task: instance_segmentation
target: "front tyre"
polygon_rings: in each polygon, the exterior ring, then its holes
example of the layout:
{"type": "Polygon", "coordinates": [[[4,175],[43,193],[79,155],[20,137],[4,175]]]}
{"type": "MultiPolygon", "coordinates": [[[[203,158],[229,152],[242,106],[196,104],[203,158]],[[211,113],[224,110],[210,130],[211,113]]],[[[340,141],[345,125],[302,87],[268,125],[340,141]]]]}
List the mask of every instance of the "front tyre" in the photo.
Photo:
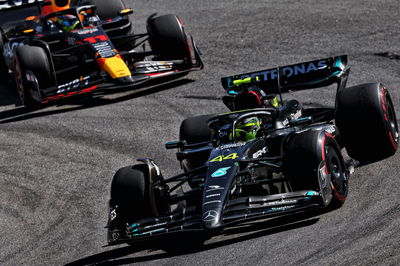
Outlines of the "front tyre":
{"type": "Polygon", "coordinates": [[[397,121],[395,111],[391,97],[386,87],[379,83],[366,84],[344,89],[339,92],[337,100],[337,107],[335,120],[340,132],[342,143],[350,156],[364,164],[374,162],[394,155],[398,149],[399,137],[397,121]]]}
{"type": "Polygon", "coordinates": [[[293,191],[309,190],[320,191],[322,198],[322,204],[331,208],[335,208],[339,207],[345,202],[348,192],[348,176],[343,158],[339,146],[333,136],[323,131],[310,130],[293,136],[289,140],[284,149],[283,163],[284,175],[292,181],[290,181],[293,191]]]}
{"type": "Polygon", "coordinates": [[[153,51],[157,54],[157,60],[184,60],[189,61],[191,58],[191,50],[189,46],[189,42],[182,23],[180,18],[175,15],[168,14],[168,15],[159,16],[155,17],[150,17],[147,24],[147,29],[150,36],[149,41],[153,51]]]}
{"type": "Polygon", "coordinates": [[[154,216],[151,205],[149,189],[150,189],[148,167],[142,163],[138,165],[130,166],[119,169],[114,176],[111,186],[111,194],[110,205],[116,206],[117,212],[116,220],[123,224],[129,222],[147,217],[154,216]]]}
{"type": "Polygon", "coordinates": [[[138,165],[130,166],[119,169],[114,176],[112,181],[111,188],[110,210],[109,217],[108,240],[112,242],[119,238],[121,235],[125,234],[125,227],[127,223],[131,223],[136,220],[149,217],[156,215],[152,210],[149,191],[150,187],[149,180],[149,174],[148,167],[142,163],[138,165]]]}
{"type": "Polygon", "coordinates": [[[39,47],[25,45],[17,48],[13,61],[13,71],[17,89],[21,102],[29,109],[34,109],[42,107],[39,102],[32,97],[31,90],[32,84],[35,82],[37,87],[34,90],[47,88],[51,85],[52,79],[50,68],[49,60],[44,50],[39,47]],[[27,75],[29,74],[33,78],[37,80],[35,81],[28,81],[27,75]]]}

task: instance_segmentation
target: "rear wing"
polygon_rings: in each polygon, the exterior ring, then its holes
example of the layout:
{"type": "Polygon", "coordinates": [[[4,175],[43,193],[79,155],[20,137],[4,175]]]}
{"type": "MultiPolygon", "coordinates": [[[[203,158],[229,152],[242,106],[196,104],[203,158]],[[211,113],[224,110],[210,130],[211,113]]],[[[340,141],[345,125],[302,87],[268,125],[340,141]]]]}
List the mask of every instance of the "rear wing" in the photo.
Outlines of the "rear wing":
{"type": "Polygon", "coordinates": [[[46,1],[44,0],[0,0],[0,12],[5,11],[18,9],[31,7],[35,6],[39,6],[42,3],[46,1]]]}
{"type": "Polygon", "coordinates": [[[333,57],[286,66],[253,72],[225,77],[221,79],[224,89],[227,90],[228,94],[236,94],[236,91],[241,90],[243,85],[248,86],[256,85],[268,94],[275,94],[287,92],[328,86],[334,83],[338,83],[338,87],[343,87],[345,85],[350,68],[347,67],[347,58],[346,54],[341,56],[333,57]],[[246,80],[246,82],[240,82],[240,80],[246,80]]]}

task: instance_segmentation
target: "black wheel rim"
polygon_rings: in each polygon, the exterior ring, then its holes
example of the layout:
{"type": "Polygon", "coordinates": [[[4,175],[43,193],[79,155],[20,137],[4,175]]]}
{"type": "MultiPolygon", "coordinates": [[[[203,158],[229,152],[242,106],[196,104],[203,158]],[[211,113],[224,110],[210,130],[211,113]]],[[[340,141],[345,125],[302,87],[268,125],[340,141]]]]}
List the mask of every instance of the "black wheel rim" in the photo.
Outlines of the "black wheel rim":
{"type": "Polygon", "coordinates": [[[16,86],[20,99],[24,104],[24,96],[25,98],[24,92],[24,88],[22,72],[18,61],[19,60],[15,59],[15,65],[14,74],[15,78],[16,86]]]}
{"type": "Polygon", "coordinates": [[[339,157],[337,152],[334,148],[330,146],[326,146],[326,165],[328,169],[328,171],[331,175],[331,184],[332,188],[334,191],[334,193],[338,193],[341,197],[346,197],[347,195],[348,188],[348,184],[345,171],[342,160],[339,157]]]}

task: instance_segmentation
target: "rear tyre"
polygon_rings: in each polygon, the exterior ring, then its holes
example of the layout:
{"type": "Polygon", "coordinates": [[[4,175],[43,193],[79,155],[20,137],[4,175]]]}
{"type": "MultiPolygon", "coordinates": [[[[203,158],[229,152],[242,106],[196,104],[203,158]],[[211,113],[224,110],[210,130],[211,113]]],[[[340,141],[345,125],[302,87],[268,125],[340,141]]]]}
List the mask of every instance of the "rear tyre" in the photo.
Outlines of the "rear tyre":
{"type": "Polygon", "coordinates": [[[118,16],[119,12],[124,9],[126,8],[124,2],[121,0],[84,0],[83,2],[82,0],[80,5],[95,5],[97,8],[97,13],[100,19],[103,20],[112,19],[118,16]]]}
{"type": "Polygon", "coordinates": [[[180,140],[186,140],[187,144],[192,144],[202,142],[211,141],[211,131],[208,126],[208,120],[216,115],[201,115],[199,116],[191,117],[186,119],[181,123],[180,130],[180,140]]]}
{"type": "Polygon", "coordinates": [[[366,84],[344,89],[340,91],[337,99],[337,107],[335,120],[341,134],[341,140],[350,157],[354,158],[364,164],[374,162],[394,155],[398,149],[399,137],[397,121],[394,106],[388,90],[381,84],[376,83],[372,84],[366,84]]]}
{"type": "Polygon", "coordinates": [[[283,160],[284,175],[291,180],[291,184],[293,191],[308,190],[321,191],[323,196],[323,204],[332,208],[340,207],[345,201],[348,193],[348,180],[344,161],[338,145],[333,137],[323,131],[308,131],[294,136],[289,141],[285,149],[283,160]]]}
{"type": "Polygon", "coordinates": [[[153,51],[157,53],[157,60],[191,60],[191,54],[187,36],[185,33],[183,25],[179,17],[169,14],[165,15],[156,17],[150,17],[148,21],[147,28],[150,37],[149,41],[153,51]]]}
{"type": "MultiPolygon", "coordinates": [[[[188,144],[192,144],[210,141],[211,139],[211,130],[209,129],[207,121],[215,115],[201,115],[199,116],[191,117],[186,119],[181,123],[180,130],[180,140],[185,140],[188,144]]],[[[182,162],[184,170],[188,171],[195,168],[200,167],[206,162],[209,156],[209,151],[204,151],[206,152],[197,153],[193,156],[186,159],[182,162]]]]}
{"type": "Polygon", "coordinates": [[[49,60],[46,53],[42,48],[26,45],[17,48],[14,58],[13,70],[15,79],[16,85],[17,90],[22,103],[24,104],[26,108],[35,109],[40,107],[40,103],[34,99],[31,94],[31,90],[32,82],[28,83],[27,76],[28,73],[33,74],[37,81],[38,88],[32,88],[35,89],[43,89],[48,87],[51,85],[52,77],[50,70],[49,60]]]}

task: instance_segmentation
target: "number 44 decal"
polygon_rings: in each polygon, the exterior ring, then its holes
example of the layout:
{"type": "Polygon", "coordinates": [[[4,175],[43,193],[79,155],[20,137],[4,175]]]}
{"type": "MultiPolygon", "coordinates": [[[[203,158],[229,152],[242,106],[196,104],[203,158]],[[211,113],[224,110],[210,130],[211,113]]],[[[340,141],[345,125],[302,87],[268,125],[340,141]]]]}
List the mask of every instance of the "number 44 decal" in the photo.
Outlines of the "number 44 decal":
{"type": "Polygon", "coordinates": [[[233,160],[237,158],[238,158],[238,157],[237,153],[232,153],[226,156],[222,156],[222,155],[216,157],[209,161],[212,162],[222,162],[223,160],[227,160],[231,159],[233,160]]]}

